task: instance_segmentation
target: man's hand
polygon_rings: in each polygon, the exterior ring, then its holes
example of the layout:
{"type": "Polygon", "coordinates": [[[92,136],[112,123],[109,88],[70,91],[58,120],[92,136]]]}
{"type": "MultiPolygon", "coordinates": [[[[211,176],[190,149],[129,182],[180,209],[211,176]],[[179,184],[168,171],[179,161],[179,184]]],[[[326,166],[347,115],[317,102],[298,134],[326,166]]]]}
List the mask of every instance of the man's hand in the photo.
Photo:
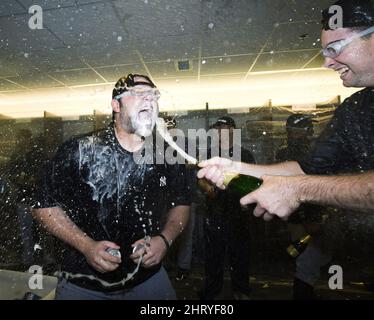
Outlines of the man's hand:
{"type": "Polygon", "coordinates": [[[261,177],[263,182],[260,188],[240,199],[240,203],[243,205],[247,205],[257,203],[257,205],[253,213],[257,217],[263,217],[264,220],[269,221],[275,216],[277,216],[286,221],[290,215],[299,207],[301,203],[299,187],[299,183],[300,176],[289,177],[281,176],[268,176],[266,175],[261,177]]]}
{"type": "Polygon", "coordinates": [[[96,270],[102,273],[113,271],[118,268],[119,264],[121,263],[121,259],[112,255],[105,250],[108,248],[119,249],[120,247],[113,242],[105,241],[94,241],[92,240],[88,246],[84,249],[83,253],[89,265],[90,265],[96,270]]]}
{"type": "Polygon", "coordinates": [[[240,173],[239,168],[240,164],[229,159],[217,157],[215,157],[208,160],[200,162],[199,165],[202,169],[198,170],[197,177],[200,179],[205,178],[215,184],[219,189],[225,189],[225,186],[223,185],[224,179],[224,172],[240,173]]]}
{"type": "Polygon", "coordinates": [[[166,255],[167,249],[163,239],[159,235],[151,238],[149,242],[145,242],[144,239],[139,240],[132,244],[132,247],[136,247],[137,245],[142,244],[143,246],[142,248],[133,253],[130,257],[133,261],[133,262],[137,264],[142,254],[143,254],[142,266],[145,268],[149,268],[159,264],[162,260],[165,255],[166,255]]]}

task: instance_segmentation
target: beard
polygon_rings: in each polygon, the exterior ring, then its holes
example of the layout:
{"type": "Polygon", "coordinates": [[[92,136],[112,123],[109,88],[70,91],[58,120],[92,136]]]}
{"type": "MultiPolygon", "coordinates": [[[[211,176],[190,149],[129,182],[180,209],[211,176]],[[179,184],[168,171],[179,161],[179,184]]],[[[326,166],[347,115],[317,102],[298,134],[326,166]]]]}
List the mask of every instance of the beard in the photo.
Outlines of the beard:
{"type": "MultiPolygon", "coordinates": [[[[156,122],[157,116],[157,107],[153,107],[147,110],[148,111],[133,112],[130,114],[124,115],[123,113],[121,116],[121,125],[127,133],[139,135],[137,136],[141,137],[147,137],[151,135],[153,131],[156,122]]],[[[135,109],[137,110],[141,110],[141,106],[135,109]]]]}

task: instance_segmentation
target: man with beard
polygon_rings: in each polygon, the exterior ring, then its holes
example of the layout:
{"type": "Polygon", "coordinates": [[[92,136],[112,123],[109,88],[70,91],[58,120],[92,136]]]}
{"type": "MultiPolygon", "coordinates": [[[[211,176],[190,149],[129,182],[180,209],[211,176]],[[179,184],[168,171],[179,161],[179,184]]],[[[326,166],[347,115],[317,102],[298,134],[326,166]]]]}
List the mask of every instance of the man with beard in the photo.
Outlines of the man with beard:
{"type": "Polygon", "coordinates": [[[56,299],[175,299],[176,296],[161,262],[169,247],[185,226],[188,220],[190,202],[186,179],[185,167],[181,165],[155,164],[136,161],[135,155],[144,149],[145,138],[151,136],[158,116],[158,99],[160,94],[153,82],[147,76],[130,74],[118,80],[112,94],[113,123],[104,130],[68,141],[58,151],[47,173],[32,214],[47,230],[65,243],[65,247],[62,253],[62,269],[56,292],[56,299]],[[167,219],[161,230],[160,220],[166,206],[168,210],[167,219]]]}
{"type": "Polygon", "coordinates": [[[214,158],[200,164],[202,168],[198,173],[199,178],[207,178],[223,189],[224,172],[235,172],[262,178],[263,182],[260,188],[240,199],[242,205],[258,203],[253,215],[269,220],[276,216],[286,219],[303,203],[312,203],[372,213],[374,206],[374,47],[374,0],[341,0],[334,3],[343,9],[342,27],[334,28],[328,23],[335,18],[328,8],[323,12],[323,27],[321,39],[326,67],[338,72],[345,87],[366,87],[345,100],[337,109],[332,119],[316,142],[313,148],[303,160],[286,162],[270,165],[258,165],[241,163],[221,158],[214,158]]]}

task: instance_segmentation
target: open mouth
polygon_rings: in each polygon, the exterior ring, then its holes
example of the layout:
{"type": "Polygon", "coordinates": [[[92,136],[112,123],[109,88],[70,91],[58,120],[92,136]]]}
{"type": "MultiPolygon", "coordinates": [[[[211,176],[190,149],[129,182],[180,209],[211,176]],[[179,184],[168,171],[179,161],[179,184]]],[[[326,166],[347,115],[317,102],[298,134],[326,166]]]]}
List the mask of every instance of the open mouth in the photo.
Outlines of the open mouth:
{"type": "Polygon", "coordinates": [[[139,114],[145,115],[147,114],[151,115],[152,113],[152,109],[148,108],[143,108],[145,109],[141,109],[139,112],[139,114]]]}

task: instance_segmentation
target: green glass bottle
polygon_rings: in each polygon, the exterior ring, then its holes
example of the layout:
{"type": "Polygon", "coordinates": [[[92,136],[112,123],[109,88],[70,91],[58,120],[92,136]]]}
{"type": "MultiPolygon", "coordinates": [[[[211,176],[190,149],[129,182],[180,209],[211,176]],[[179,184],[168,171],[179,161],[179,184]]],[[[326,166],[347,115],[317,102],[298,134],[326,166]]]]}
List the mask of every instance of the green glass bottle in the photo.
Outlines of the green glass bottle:
{"type": "Polygon", "coordinates": [[[294,258],[297,258],[301,253],[305,251],[305,250],[312,238],[311,235],[308,234],[300,239],[300,240],[293,242],[289,247],[288,245],[287,251],[290,256],[294,258]]]}
{"type": "Polygon", "coordinates": [[[225,178],[224,183],[224,184],[229,191],[235,193],[240,196],[242,197],[250,193],[260,187],[262,183],[262,180],[252,176],[238,174],[236,173],[224,173],[225,178]]]}

